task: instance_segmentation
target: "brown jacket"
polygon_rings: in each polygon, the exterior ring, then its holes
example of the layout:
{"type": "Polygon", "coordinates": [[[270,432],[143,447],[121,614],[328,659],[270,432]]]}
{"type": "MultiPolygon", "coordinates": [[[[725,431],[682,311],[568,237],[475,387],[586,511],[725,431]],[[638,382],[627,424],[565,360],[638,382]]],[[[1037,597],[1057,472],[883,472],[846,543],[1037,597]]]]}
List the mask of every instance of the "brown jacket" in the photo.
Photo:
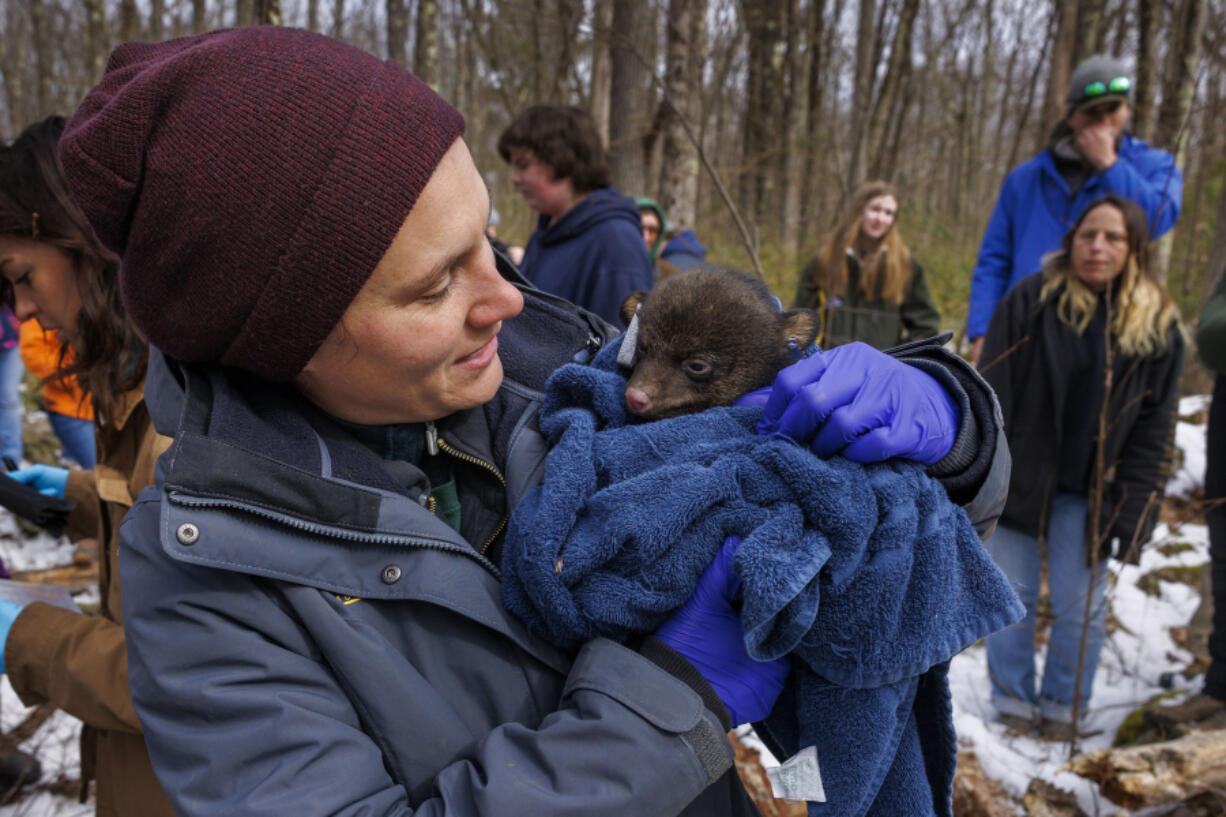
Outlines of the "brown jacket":
{"type": "Polygon", "coordinates": [[[125,395],[114,422],[95,424],[98,454],[94,471],[71,471],[65,495],[77,504],[69,519],[69,535],[75,539],[98,536],[100,609],[97,615],[85,616],[37,602],[24,607],[11,628],[3,656],[12,686],[26,706],[49,702],[83,721],[81,761],[83,783],[96,778],[97,817],[157,817],[175,814],[153,774],[138,720],[130,701],[118,568],[118,525],[141,489],[153,483],[155,460],[172,442],[154,431],[139,388],[125,395]]]}

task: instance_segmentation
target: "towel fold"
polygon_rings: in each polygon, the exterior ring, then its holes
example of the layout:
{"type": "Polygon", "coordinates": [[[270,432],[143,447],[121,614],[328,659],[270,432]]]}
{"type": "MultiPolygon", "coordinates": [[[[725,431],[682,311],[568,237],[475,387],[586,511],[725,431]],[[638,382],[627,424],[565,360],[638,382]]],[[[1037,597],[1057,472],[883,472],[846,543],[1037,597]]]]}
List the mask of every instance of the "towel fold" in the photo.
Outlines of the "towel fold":
{"type": "Polygon", "coordinates": [[[1009,584],[987,555],[965,514],[918,465],[898,460],[863,466],[838,457],[822,461],[788,439],[759,437],[754,430],[759,410],[727,407],[651,423],[642,423],[624,410],[625,377],[616,364],[617,340],[586,366],[566,365],[549,378],[539,424],[551,443],[542,483],[527,495],[511,517],[503,558],[503,603],[540,636],[570,649],[597,635],[621,640],[653,630],[691,595],[698,578],[728,534],[743,538],[733,564],[743,580],[742,620],[748,652],[762,661],[790,654],[794,659],[789,685],[763,729],[769,742],[789,754],[812,744],[817,748],[827,802],[809,804],[810,815],[914,814],[914,802],[928,803],[935,814],[950,814],[956,748],[945,673],[951,656],[980,638],[1021,618],[1023,610],[1009,584]]]}

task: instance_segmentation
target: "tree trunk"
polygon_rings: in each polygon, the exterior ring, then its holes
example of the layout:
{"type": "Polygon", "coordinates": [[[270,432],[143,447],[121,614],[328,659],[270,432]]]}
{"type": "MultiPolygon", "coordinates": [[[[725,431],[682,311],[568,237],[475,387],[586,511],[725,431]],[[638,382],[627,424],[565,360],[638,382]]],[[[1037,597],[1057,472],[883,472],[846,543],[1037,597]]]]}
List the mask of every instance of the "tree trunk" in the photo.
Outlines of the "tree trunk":
{"type": "Polygon", "coordinates": [[[135,0],[120,0],[118,16],[119,28],[119,38],[122,43],[136,39],[140,36],[140,21],[139,12],[135,0]]]}
{"type": "MultiPolygon", "coordinates": [[[[1154,126],[1153,143],[1171,152],[1179,168],[1184,164],[1188,115],[1195,89],[1195,74],[1200,52],[1200,42],[1207,0],[1181,0],[1172,19],[1172,36],[1164,73],[1162,100],[1154,126]]],[[[1169,233],[1158,241],[1154,255],[1153,274],[1165,286],[1171,257],[1173,233],[1169,233]]]]}
{"type": "MultiPolygon", "coordinates": [[[[27,104],[24,81],[24,69],[26,61],[25,45],[27,39],[21,35],[14,38],[14,51],[10,52],[6,46],[3,57],[4,82],[11,135],[15,136],[25,125],[28,118],[25,112],[27,104]]],[[[18,27],[19,10],[16,4],[7,4],[5,19],[6,32],[16,31],[18,27]]],[[[0,41],[8,39],[0,36],[0,41]]]]}
{"type": "Polygon", "coordinates": [[[675,229],[680,230],[694,228],[696,221],[699,163],[697,149],[687,135],[684,120],[696,134],[697,123],[701,117],[701,66],[707,5],[705,0],[670,0],[668,9],[665,96],[661,101],[659,118],[663,132],[663,153],[659,192],[661,205],[675,229]]]}
{"type": "Polygon", "coordinates": [[[1206,792],[1220,791],[1226,787],[1226,731],[1195,731],[1177,740],[1118,749],[1101,749],[1073,758],[1065,767],[1081,776],[1099,784],[1102,794],[1114,803],[1130,810],[1181,802],[1206,792]]]}
{"type": "Polygon", "coordinates": [[[1049,70],[1043,107],[1036,134],[1035,145],[1036,152],[1046,146],[1051,128],[1065,116],[1065,103],[1067,88],[1073,65],[1073,56],[1076,45],[1078,7],[1076,3],[1055,0],[1053,12],[1056,16],[1056,25],[1047,63],[1049,70]]]}
{"type": "Polygon", "coordinates": [[[646,57],[636,50],[642,43],[639,34],[641,20],[651,17],[649,0],[614,0],[611,52],[612,68],[610,107],[617,114],[610,119],[609,161],[616,186],[628,195],[636,195],[647,188],[642,138],[650,126],[650,109],[647,104],[650,78],[645,63],[646,57]]]}
{"type": "Polygon", "coordinates": [[[53,56],[50,49],[45,8],[42,0],[29,0],[28,9],[31,26],[31,38],[35,56],[37,119],[51,114],[53,107],[51,92],[53,56]]]}
{"type": "Polygon", "coordinates": [[[798,149],[804,129],[804,74],[801,55],[801,5],[798,0],[786,0],[787,17],[784,30],[787,47],[783,60],[785,71],[783,78],[783,107],[780,114],[779,134],[783,142],[778,169],[780,189],[779,202],[780,243],[787,256],[795,256],[801,233],[801,198],[803,187],[804,157],[798,149]]]}
{"type": "Polygon", "coordinates": [[[875,64],[873,60],[873,47],[875,32],[874,0],[860,0],[859,18],[855,52],[855,68],[851,115],[850,140],[852,144],[843,191],[845,198],[859,182],[862,147],[864,140],[864,125],[870,108],[875,64]]]}
{"type": "Polygon", "coordinates": [[[594,11],[592,68],[590,92],[590,110],[601,138],[607,145],[609,141],[611,80],[612,70],[610,40],[613,18],[613,0],[597,0],[594,11]]]}
{"type": "MultiPolygon", "coordinates": [[[[206,0],[191,0],[192,18],[192,29],[193,33],[202,33],[208,29],[207,16],[206,0]]],[[[315,2],[315,0],[310,1],[315,2]]]]}
{"type": "Polygon", "coordinates": [[[738,203],[747,221],[756,226],[760,222],[768,195],[770,171],[775,163],[773,159],[781,137],[775,130],[777,103],[781,82],[775,58],[782,33],[782,0],[743,0],[741,6],[748,42],[748,54],[745,113],[743,128],[743,155],[738,196],[738,203]]]}
{"type": "Polygon", "coordinates": [[[1137,24],[1138,38],[1136,72],[1136,85],[1133,99],[1132,130],[1137,137],[1144,140],[1150,140],[1156,83],[1157,23],[1158,10],[1152,0],[1138,0],[1137,5],[1138,20],[1137,24]]]}
{"type": "Polygon", "coordinates": [[[164,37],[164,18],[166,10],[165,4],[165,0],[150,0],[149,36],[152,41],[161,41],[164,37]]]}
{"type": "Polygon", "coordinates": [[[96,82],[101,78],[110,48],[108,36],[109,32],[103,0],[82,0],[86,18],[86,53],[88,80],[91,84],[96,82]]]}
{"type": "Polygon", "coordinates": [[[256,25],[279,25],[283,22],[280,5],[280,0],[253,0],[252,23],[256,25]]]}
{"type": "MultiPolygon", "coordinates": [[[[896,113],[897,100],[906,76],[911,67],[913,25],[919,9],[919,0],[904,0],[894,34],[887,71],[876,99],[867,128],[860,138],[867,138],[872,148],[868,175],[874,177],[879,176],[885,163],[884,149],[888,141],[887,117],[896,113]]],[[[985,71],[980,84],[987,83],[985,71]]]]}
{"type": "Polygon", "coordinates": [[[437,83],[438,59],[437,20],[437,0],[418,0],[412,72],[420,79],[433,87],[437,83]]]}
{"type": "MultiPolygon", "coordinates": [[[[1216,222],[1214,226],[1213,239],[1207,264],[1206,283],[1203,293],[1206,300],[1210,294],[1212,286],[1226,269],[1226,185],[1223,186],[1217,200],[1216,211],[1216,222]]],[[[1226,143],[1222,143],[1223,147],[1221,155],[1223,160],[1226,160],[1226,143]]]]}
{"type": "Polygon", "coordinates": [[[333,7],[333,18],[332,23],[331,36],[337,39],[342,39],[344,31],[345,11],[345,0],[334,0],[333,7]]]}
{"type": "Polygon", "coordinates": [[[1107,24],[1105,18],[1105,0],[1080,0],[1077,4],[1077,33],[1076,44],[1071,65],[1076,65],[1090,56],[1103,52],[1107,24]]]}
{"type": "Polygon", "coordinates": [[[387,34],[387,57],[403,66],[408,65],[406,52],[408,39],[408,11],[404,0],[386,0],[387,34]]]}
{"type": "Polygon", "coordinates": [[[255,18],[255,0],[235,0],[235,26],[243,26],[252,24],[255,18]]]}
{"type": "Polygon", "coordinates": [[[1163,75],[1162,99],[1153,131],[1153,144],[1172,152],[1180,161],[1186,135],[1186,122],[1195,89],[1195,73],[1200,54],[1200,42],[1207,0],[1180,0],[1171,23],[1171,40],[1163,75]]]}
{"type": "Polygon", "coordinates": [[[806,225],[812,224],[815,213],[814,201],[818,184],[820,132],[823,122],[822,111],[824,103],[824,56],[827,52],[825,45],[825,0],[810,0],[808,28],[808,58],[807,101],[803,141],[804,150],[803,181],[801,208],[801,222],[806,225]]]}

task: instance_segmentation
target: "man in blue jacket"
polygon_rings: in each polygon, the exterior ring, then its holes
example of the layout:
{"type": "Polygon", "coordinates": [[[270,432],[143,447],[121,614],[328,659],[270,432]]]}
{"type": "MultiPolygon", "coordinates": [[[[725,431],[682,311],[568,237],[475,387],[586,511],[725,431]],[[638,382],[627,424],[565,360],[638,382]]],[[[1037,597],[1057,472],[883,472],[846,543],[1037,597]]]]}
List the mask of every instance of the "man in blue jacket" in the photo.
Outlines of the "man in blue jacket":
{"type": "Polygon", "coordinates": [[[540,289],[564,298],[596,314],[616,326],[621,303],[631,292],[651,290],[655,271],[643,241],[639,213],[633,199],[622,195],[611,186],[610,172],[601,140],[590,114],[574,106],[537,105],[521,113],[501,135],[497,145],[500,156],[511,165],[513,185],[540,217],[526,247],[519,271],[540,289]]]}
{"type": "Polygon", "coordinates": [[[1151,237],[1158,238],[1172,228],[1179,214],[1182,194],[1182,177],[1172,155],[1133,137],[1126,129],[1130,114],[1131,79],[1124,63],[1110,56],[1092,56],[1074,69],[1066,98],[1067,116],[1054,128],[1048,147],[1013,170],[1006,179],[985,233],[972,279],[966,333],[973,342],[973,361],[978,362],[984,336],[997,303],[1016,282],[1040,269],[1042,256],[1058,248],[1060,240],[1090,203],[1110,192],[1135,201],[1148,214],[1151,237]]]}

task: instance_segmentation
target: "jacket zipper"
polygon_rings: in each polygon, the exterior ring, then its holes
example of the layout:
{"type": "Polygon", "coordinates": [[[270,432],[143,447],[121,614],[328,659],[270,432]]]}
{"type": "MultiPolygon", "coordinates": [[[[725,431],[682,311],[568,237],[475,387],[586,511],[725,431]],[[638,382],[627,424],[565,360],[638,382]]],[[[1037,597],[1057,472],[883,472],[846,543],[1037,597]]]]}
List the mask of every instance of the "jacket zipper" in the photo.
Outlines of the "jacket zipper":
{"type": "MultiPolygon", "coordinates": [[[[466,463],[479,467],[492,475],[504,489],[508,486],[505,479],[496,466],[470,454],[460,451],[446,443],[439,435],[436,427],[433,421],[426,421],[426,441],[428,454],[436,455],[441,451],[454,458],[466,463]]],[[[493,532],[480,547],[479,554],[484,558],[489,548],[505,528],[509,520],[509,515],[505,513],[493,532]]]]}
{"type": "Polygon", "coordinates": [[[282,513],[236,501],[192,496],[173,490],[168,492],[168,497],[172,503],[185,507],[196,508],[218,508],[246,512],[310,534],[364,544],[405,545],[459,554],[473,559],[497,577],[501,576],[501,570],[482,554],[468,548],[446,542],[404,535],[366,533],[308,521],[282,513]]]}

